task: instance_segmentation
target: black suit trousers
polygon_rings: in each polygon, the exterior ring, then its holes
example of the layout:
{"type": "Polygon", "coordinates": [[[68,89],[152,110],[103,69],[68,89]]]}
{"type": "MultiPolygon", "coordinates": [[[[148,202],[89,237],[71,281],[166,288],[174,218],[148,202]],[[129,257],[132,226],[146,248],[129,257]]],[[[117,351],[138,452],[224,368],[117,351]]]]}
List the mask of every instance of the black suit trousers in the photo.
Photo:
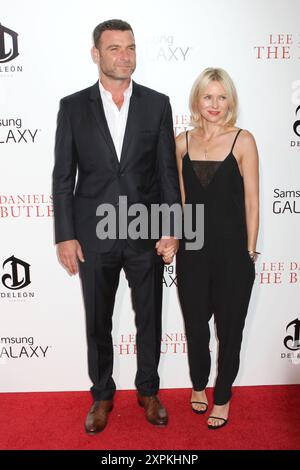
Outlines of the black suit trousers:
{"type": "MultiPolygon", "coordinates": [[[[157,370],[160,356],[161,332],[162,282],[164,265],[161,257],[157,255],[156,250],[152,249],[148,251],[136,251],[124,240],[117,240],[112,251],[104,253],[84,251],[85,262],[80,264],[80,276],[82,284],[86,315],[87,342],[88,348],[88,363],[89,375],[92,382],[91,392],[94,400],[109,399],[113,397],[116,387],[113,377],[113,360],[112,319],[116,292],[118,287],[120,272],[123,267],[132,295],[132,303],[135,314],[137,358],[137,371],[135,381],[136,388],[143,395],[148,395],[156,394],[159,388],[159,378],[157,370]]],[[[130,312],[123,311],[129,316],[130,312]]]]}

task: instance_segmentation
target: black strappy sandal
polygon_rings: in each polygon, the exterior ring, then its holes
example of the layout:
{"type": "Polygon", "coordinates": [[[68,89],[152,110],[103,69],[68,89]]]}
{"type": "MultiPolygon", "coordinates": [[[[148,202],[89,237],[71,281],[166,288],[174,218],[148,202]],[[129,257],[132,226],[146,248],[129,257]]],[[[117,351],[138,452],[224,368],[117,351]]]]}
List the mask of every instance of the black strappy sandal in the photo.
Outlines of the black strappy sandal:
{"type": "Polygon", "coordinates": [[[197,414],[202,414],[206,413],[206,412],[208,408],[208,403],[200,401],[190,401],[191,405],[194,404],[202,404],[206,406],[206,408],[202,410],[198,410],[193,408],[193,406],[191,406],[192,411],[197,414]]]}
{"type": "Polygon", "coordinates": [[[223,418],[214,416],[209,416],[208,420],[209,419],[211,419],[209,418],[221,420],[224,422],[221,424],[216,426],[209,424],[208,425],[208,429],[214,429],[212,430],[218,429],[223,427],[228,423],[228,419],[223,418]]]}

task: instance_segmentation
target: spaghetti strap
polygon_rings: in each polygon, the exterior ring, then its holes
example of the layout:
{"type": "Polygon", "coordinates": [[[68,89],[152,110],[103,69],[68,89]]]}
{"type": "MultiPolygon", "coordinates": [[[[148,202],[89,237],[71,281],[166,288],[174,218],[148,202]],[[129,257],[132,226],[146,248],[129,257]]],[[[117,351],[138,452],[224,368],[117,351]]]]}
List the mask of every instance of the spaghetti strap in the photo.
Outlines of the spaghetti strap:
{"type": "Polygon", "coordinates": [[[188,153],[188,132],[189,132],[187,129],[186,134],[186,153],[188,153]]]}
{"type": "Polygon", "coordinates": [[[237,139],[239,135],[242,130],[243,129],[239,129],[236,135],[232,146],[230,154],[231,153],[232,153],[237,139]]]}

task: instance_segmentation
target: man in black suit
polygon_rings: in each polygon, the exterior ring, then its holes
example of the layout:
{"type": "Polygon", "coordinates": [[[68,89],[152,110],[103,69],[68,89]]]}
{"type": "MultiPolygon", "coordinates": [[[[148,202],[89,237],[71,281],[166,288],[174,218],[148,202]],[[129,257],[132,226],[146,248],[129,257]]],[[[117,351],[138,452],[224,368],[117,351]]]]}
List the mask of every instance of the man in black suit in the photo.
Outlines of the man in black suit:
{"type": "MultiPolygon", "coordinates": [[[[107,238],[99,233],[99,224],[102,205],[109,204],[119,213],[120,196],[126,196],[128,205],[139,203],[150,209],[153,204],[181,204],[176,163],[171,108],[167,96],[132,82],[131,76],[135,69],[136,54],[134,36],[130,24],[120,20],[109,20],[98,25],[94,31],[93,61],[98,65],[100,78],[95,85],[61,100],[57,125],[53,179],[53,193],[55,224],[55,238],[60,261],[72,275],[79,271],[82,284],[86,315],[89,374],[93,384],[91,391],[94,402],[86,418],[85,427],[87,433],[94,434],[103,430],[113,405],[113,396],[116,388],[112,375],[113,364],[112,319],[116,291],[118,286],[120,270],[124,269],[131,291],[137,331],[137,372],[135,382],[138,392],[138,403],[145,408],[146,417],[149,422],[156,425],[165,425],[168,421],[167,412],[157,396],[159,385],[158,367],[160,352],[163,260],[169,264],[178,248],[178,240],[173,236],[172,229],[164,236],[159,235],[156,239],[131,237],[111,236],[107,238]]],[[[153,222],[150,214],[144,224],[153,222]]]]}

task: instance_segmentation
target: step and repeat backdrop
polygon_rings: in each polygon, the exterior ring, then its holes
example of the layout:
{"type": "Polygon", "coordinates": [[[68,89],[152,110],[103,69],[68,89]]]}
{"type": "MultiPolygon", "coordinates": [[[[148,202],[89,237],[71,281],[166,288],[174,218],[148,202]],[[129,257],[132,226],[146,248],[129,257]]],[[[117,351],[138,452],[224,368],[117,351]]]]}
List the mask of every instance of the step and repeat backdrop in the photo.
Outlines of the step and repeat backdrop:
{"type": "MultiPolygon", "coordinates": [[[[51,184],[56,117],[60,98],[91,85],[97,81],[97,70],[91,59],[92,31],[98,23],[111,18],[120,18],[129,22],[134,29],[137,45],[137,69],[133,77],[135,81],[168,94],[172,103],[175,135],[189,127],[188,97],[192,84],[201,71],[208,66],[223,67],[233,77],[238,91],[240,104],[238,126],[249,130],[255,135],[260,155],[261,199],[261,225],[257,249],[262,253],[256,265],[256,279],[246,324],[237,385],[290,384],[300,383],[300,245],[300,4],[298,0],[216,0],[212,2],[200,0],[153,0],[147,5],[136,0],[105,2],[97,0],[74,1],[2,0],[0,14],[0,351],[0,392],[86,390],[90,387],[87,369],[84,312],[79,278],[68,275],[57,260],[53,236],[53,214],[51,184]]],[[[186,340],[177,294],[175,263],[164,268],[163,332],[161,342],[160,376],[162,388],[189,387],[186,340]]],[[[122,275],[115,305],[113,334],[115,359],[114,376],[119,389],[133,389],[136,364],[134,314],[125,276],[122,275]]],[[[214,383],[217,348],[214,324],[211,323],[212,371],[210,385],[214,383]]]]}

